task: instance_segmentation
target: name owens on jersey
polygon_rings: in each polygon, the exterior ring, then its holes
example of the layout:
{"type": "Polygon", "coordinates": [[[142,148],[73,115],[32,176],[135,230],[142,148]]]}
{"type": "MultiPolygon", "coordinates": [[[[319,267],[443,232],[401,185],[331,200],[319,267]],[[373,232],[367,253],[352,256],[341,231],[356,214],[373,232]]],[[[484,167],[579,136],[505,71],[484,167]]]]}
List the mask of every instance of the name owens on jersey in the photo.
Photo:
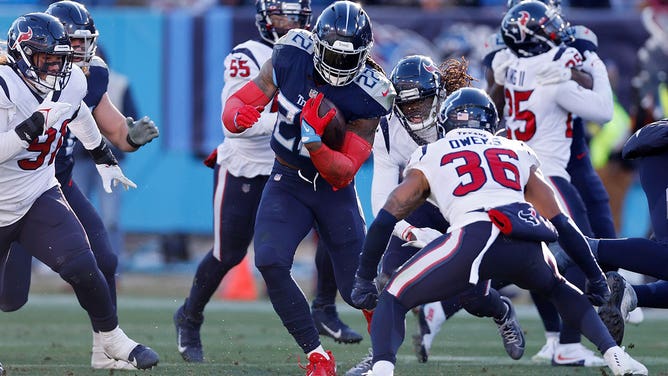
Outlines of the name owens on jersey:
{"type": "Polygon", "coordinates": [[[539,165],[538,157],[525,143],[496,136],[484,130],[459,128],[449,132],[441,139],[418,149],[413,153],[406,169],[418,169],[423,172],[429,183],[431,190],[428,200],[439,207],[444,217],[451,225],[451,229],[460,228],[473,222],[490,220],[485,211],[490,208],[511,203],[524,201],[524,188],[529,179],[531,168],[539,165]]]}

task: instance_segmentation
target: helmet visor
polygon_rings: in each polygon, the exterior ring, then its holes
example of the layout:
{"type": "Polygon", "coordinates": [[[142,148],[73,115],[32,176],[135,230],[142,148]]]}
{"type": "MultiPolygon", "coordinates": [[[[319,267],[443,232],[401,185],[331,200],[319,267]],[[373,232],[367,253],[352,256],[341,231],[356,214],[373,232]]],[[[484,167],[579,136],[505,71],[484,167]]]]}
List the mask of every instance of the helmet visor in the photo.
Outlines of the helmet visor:
{"type": "Polygon", "coordinates": [[[324,64],[332,68],[343,71],[347,71],[354,70],[358,68],[363,58],[366,54],[365,50],[349,52],[339,50],[335,50],[326,45],[323,44],[322,54],[321,59],[324,64]]]}

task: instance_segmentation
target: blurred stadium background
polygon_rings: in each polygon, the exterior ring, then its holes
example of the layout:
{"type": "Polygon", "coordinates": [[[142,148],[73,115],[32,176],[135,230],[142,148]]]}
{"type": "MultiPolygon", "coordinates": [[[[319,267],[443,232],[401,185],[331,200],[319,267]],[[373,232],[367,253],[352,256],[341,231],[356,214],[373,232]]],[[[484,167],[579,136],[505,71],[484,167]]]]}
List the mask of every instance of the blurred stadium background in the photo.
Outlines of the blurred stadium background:
{"type": "MultiPolygon", "coordinates": [[[[128,154],[122,164],[125,174],[136,182],[139,189],[123,192],[120,221],[125,237],[120,272],[121,319],[126,329],[135,334],[135,326],[143,327],[137,337],[155,345],[165,361],[155,375],[246,374],[290,374],[299,372],[295,365],[298,351],[266,301],[262,299],[261,279],[256,272],[253,279],[259,289],[260,303],[215,302],[206,312],[220,317],[205,323],[213,363],[192,370],[181,363],[174,347],[171,315],[188,291],[199,258],[212,246],[212,173],[200,162],[222,139],[220,120],[223,59],[234,45],[257,35],[254,23],[255,8],[245,3],[237,6],[211,6],[208,1],[154,1],[139,7],[140,1],[86,1],[100,33],[99,40],[111,69],[128,77],[140,115],[150,115],[161,130],[161,136],[138,153],[128,154]],[[256,329],[270,331],[248,334],[236,327],[248,327],[241,318],[257,314],[268,325],[256,329]],[[259,361],[257,351],[280,349],[270,360],[275,368],[259,361]],[[223,371],[215,369],[216,362],[237,365],[223,371]],[[240,346],[238,350],[224,349],[229,340],[240,346]],[[265,344],[262,340],[276,336],[265,344]],[[225,325],[230,320],[235,328],[225,325]],[[252,345],[244,344],[251,337],[252,345]],[[231,316],[222,313],[230,309],[231,316]]],[[[10,368],[10,375],[79,375],[88,373],[89,335],[82,312],[71,295],[61,295],[69,288],[54,274],[37,266],[33,279],[31,303],[17,314],[0,315],[0,325],[9,330],[0,337],[0,358],[19,359],[20,367],[10,368]],[[75,338],[82,337],[75,350],[64,349],[75,338]],[[62,364],[80,364],[72,369],[62,364]],[[39,338],[48,333],[45,343],[39,338]],[[59,319],[45,321],[45,316],[59,319]]],[[[486,0],[480,7],[447,7],[432,9],[424,0],[422,6],[389,6],[371,5],[366,8],[374,23],[375,56],[388,72],[400,57],[413,53],[427,54],[438,61],[448,56],[466,56],[479,86],[485,85],[479,62],[484,41],[499,25],[506,1],[486,0]]],[[[599,370],[558,370],[531,366],[528,359],[515,364],[506,359],[492,324],[461,315],[453,335],[449,326],[434,353],[443,355],[428,366],[414,364],[410,350],[410,337],[402,351],[407,367],[397,369],[400,373],[427,374],[554,375],[603,375],[599,370]],[[491,348],[483,350],[477,363],[502,364],[501,369],[466,364],[476,361],[466,347],[479,349],[481,340],[491,348]],[[467,337],[482,326],[485,334],[467,337]],[[456,338],[457,344],[448,343],[448,338],[456,338]],[[461,368],[449,368],[453,362],[461,368]]],[[[615,92],[627,111],[631,103],[631,80],[636,71],[638,49],[648,37],[634,0],[612,1],[618,6],[607,9],[563,8],[570,23],[587,25],[598,35],[601,59],[618,68],[619,78],[615,92]]],[[[659,374],[668,375],[666,318],[661,312],[648,312],[646,323],[630,330],[630,338],[648,342],[631,352],[659,374]]],[[[640,187],[633,185],[626,198],[620,236],[646,236],[649,228],[646,204],[640,187]]],[[[313,238],[307,238],[298,252],[294,273],[308,295],[313,285],[313,238]]],[[[0,0],[0,30],[6,30],[19,14],[46,9],[48,2],[0,0]]],[[[356,183],[368,221],[372,218],[370,203],[372,158],[359,172],[356,183]]],[[[542,331],[532,306],[527,303],[521,317],[528,325],[531,343],[527,355],[534,353],[543,343],[542,331]]],[[[369,337],[358,347],[335,346],[335,354],[342,353],[341,371],[354,364],[365,352],[369,337]]],[[[345,320],[364,332],[363,321],[352,309],[342,308],[345,320]]],[[[324,4],[314,1],[314,19],[324,4]]],[[[523,293],[515,301],[529,303],[523,293]]]]}

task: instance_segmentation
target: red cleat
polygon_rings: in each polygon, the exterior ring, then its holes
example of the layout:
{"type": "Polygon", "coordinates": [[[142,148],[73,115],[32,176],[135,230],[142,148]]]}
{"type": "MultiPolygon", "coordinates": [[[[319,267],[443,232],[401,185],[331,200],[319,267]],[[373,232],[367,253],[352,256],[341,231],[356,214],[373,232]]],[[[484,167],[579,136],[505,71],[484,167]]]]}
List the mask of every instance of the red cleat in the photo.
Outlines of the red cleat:
{"type": "Polygon", "coordinates": [[[318,353],[314,353],[309,356],[309,364],[305,366],[299,365],[301,368],[306,370],[306,376],[336,376],[336,363],[334,358],[332,352],[328,350],[326,352],[330,359],[326,359],[323,355],[318,353]]]}

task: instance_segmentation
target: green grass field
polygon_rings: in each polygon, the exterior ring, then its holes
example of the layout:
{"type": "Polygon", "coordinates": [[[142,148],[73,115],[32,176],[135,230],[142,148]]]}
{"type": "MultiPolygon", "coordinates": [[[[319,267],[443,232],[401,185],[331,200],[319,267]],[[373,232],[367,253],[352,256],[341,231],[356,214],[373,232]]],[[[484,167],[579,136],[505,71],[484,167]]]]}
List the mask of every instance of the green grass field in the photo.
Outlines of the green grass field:
{"type": "MultiPolygon", "coordinates": [[[[244,303],[213,301],[207,308],[203,334],[206,364],[185,364],[176,350],[172,314],[183,300],[172,298],[153,298],[127,297],[119,300],[121,326],[131,337],[152,347],[161,355],[160,365],[151,371],[136,372],[141,375],[304,375],[297,365],[299,359],[305,363],[306,359],[282,325],[267,301],[244,303]]],[[[72,295],[33,295],[27,306],[17,312],[0,315],[0,359],[9,375],[131,375],[136,373],[124,371],[93,371],[89,368],[91,340],[90,327],[86,316],[72,295]]],[[[435,344],[428,364],[418,364],[413,354],[410,338],[416,323],[410,313],[407,322],[407,339],[401,348],[396,371],[396,375],[485,375],[489,376],[518,375],[610,375],[606,368],[564,368],[533,364],[529,359],[544,342],[542,327],[532,306],[520,304],[518,311],[528,342],[524,360],[514,361],[507,357],[491,320],[474,318],[462,312],[447,323],[435,344]]],[[[646,320],[640,325],[627,328],[626,344],[632,355],[648,366],[651,375],[668,375],[668,313],[659,311],[646,312],[646,320]]],[[[340,376],[366,354],[370,342],[366,334],[363,343],[356,345],[335,344],[330,338],[323,338],[323,345],[335,354],[340,376]]],[[[361,333],[366,326],[361,315],[349,307],[341,307],[341,317],[361,333]]]]}

